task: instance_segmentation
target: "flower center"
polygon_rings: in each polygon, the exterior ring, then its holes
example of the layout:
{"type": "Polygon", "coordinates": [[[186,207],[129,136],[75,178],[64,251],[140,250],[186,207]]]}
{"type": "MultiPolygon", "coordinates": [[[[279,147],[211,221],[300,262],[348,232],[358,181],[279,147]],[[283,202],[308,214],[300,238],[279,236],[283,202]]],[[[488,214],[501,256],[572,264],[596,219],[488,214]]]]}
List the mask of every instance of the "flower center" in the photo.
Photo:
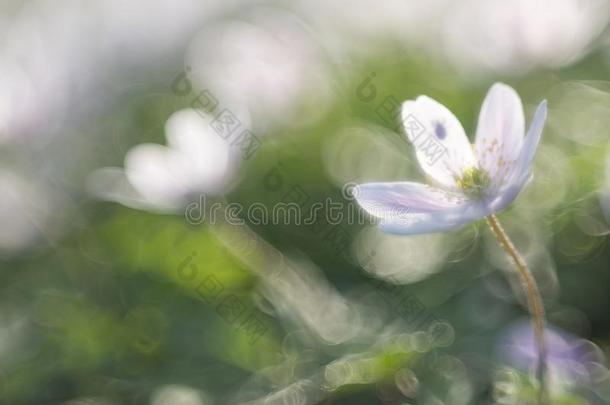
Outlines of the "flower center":
{"type": "Polygon", "coordinates": [[[465,170],[460,178],[456,182],[458,187],[468,196],[476,198],[482,197],[490,183],[490,177],[486,171],[475,167],[472,167],[465,170]]]}

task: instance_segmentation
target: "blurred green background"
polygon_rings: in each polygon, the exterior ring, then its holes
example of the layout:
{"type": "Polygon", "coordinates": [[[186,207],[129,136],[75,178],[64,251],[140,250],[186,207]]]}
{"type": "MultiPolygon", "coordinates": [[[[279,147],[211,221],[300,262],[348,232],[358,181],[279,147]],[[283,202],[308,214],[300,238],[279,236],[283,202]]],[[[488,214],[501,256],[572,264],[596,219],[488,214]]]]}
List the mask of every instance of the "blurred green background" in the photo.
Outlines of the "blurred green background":
{"type": "MultiPolygon", "coordinates": [[[[553,404],[610,404],[610,376],[606,361],[610,345],[610,283],[608,133],[610,110],[610,61],[603,23],[578,56],[560,63],[515,51],[511,60],[524,66],[484,65],[468,69],[430,51],[439,45],[437,37],[414,37],[406,44],[391,25],[374,32],[345,29],[349,45],[333,43],[318,22],[341,28],[345,20],[329,21],[301,9],[325,7],[315,2],[310,5],[281,4],[281,13],[294,13],[285,21],[276,16],[271,29],[249,17],[275,15],[260,5],[242,4],[215,14],[214,22],[247,21],[291,45],[293,17],[301,19],[298,26],[320,48],[317,65],[295,69],[273,89],[254,65],[233,73],[228,82],[252,73],[254,106],[242,121],[260,140],[260,147],[247,160],[238,154],[229,186],[205,200],[268,207],[300,195],[305,206],[331,199],[342,204],[343,222],[333,225],[322,218],[311,224],[258,224],[244,217],[245,225],[186,221],[184,207],[200,197],[190,188],[177,209],[157,209],[123,198],[116,184],[102,183],[91,174],[104,167],[129,168],[124,157],[139,143],[167,144],[167,121],[178,111],[193,107],[193,95],[209,87],[221,105],[208,111],[213,117],[225,105],[237,114],[234,95],[215,90],[211,64],[224,65],[213,58],[242,38],[245,49],[254,49],[256,35],[216,37],[207,31],[213,22],[194,24],[187,37],[203,27],[202,41],[225,44],[203,53],[200,66],[184,55],[187,40],[134,46],[139,52],[126,62],[122,53],[107,55],[105,78],[85,92],[68,87],[45,87],[39,97],[63,91],[72,96],[58,125],[40,118],[46,110],[27,116],[15,96],[8,117],[24,116],[24,125],[6,123],[7,137],[0,146],[3,191],[0,269],[0,402],[8,404],[515,404],[535,403],[535,378],[505,357],[505,341],[515,326],[527,321],[527,313],[511,266],[482,221],[450,233],[403,237],[384,235],[373,226],[349,223],[347,216],[359,208],[343,191],[343,185],[368,181],[424,180],[410,147],[392,115],[385,115],[381,106],[425,94],[443,103],[459,118],[468,134],[474,134],[480,106],[490,85],[499,80],[513,86],[522,98],[528,125],[538,102],[548,99],[549,116],[535,161],[533,180],[500,219],[531,266],[545,299],[549,324],[569,349],[564,363],[553,364],[553,404]],[[187,66],[192,91],[182,96],[171,86],[187,66]],[[29,191],[21,201],[11,173],[18,173],[29,191]],[[160,48],[166,49],[146,69],[136,63],[160,48]],[[35,236],[14,242],[30,222],[34,224],[35,236]],[[293,80],[305,80],[296,92],[293,80]]],[[[28,6],[8,5],[3,15],[8,39],[19,31],[13,25],[29,26],[27,6],[51,18],[78,7],[68,2],[49,8],[48,2],[30,2],[28,6]]],[[[276,63],[291,65],[310,49],[281,53],[276,63]]],[[[156,20],[153,10],[141,23],[175,25],[180,16],[156,20]]],[[[415,16],[442,32],[443,22],[420,12],[415,16]]],[[[370,17],[383,27],[389,15],[372,12],[370,17]]],[[[79,66],[77,53],[57,56],[79,66]]],[[[77,87],[91,79],[86,74],[72,84],[77,87]]],[[[129,30],[116,34],[118,39],[137,35],[129,30]]],[[[95,74],[93,67],[83,61],[82,69],[95,74]]],[[[358,2],[357,8],[366,15],[366,2],[358,2]]],[[[23,47],[30,56],[42,51],[23,47]]],[[[89,47],[101,46],[90,37],[89,47]]]]}

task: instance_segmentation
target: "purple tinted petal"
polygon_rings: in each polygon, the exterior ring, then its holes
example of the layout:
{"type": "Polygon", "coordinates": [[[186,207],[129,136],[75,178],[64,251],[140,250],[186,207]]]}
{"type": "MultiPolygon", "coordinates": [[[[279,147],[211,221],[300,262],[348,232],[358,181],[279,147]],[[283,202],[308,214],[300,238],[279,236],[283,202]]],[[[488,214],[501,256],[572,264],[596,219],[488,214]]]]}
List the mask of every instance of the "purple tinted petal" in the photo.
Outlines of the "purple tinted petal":
{"type": "MultiPolygon", "coordinates": [[[[583,377],[582,369],[586,367],[588,362],[604,362],[604,357],[598,347],[588,341],[552,327],[546,327],[545,332],[545,341],[547,352],[547,367],[551,373],[563,375],[573,380],[583,377]]],[[[502,337],[498,347],[498,354],[501,359],[513,367],[526,371],[531,371],[536,368],[538,361],[538,351],[530,321],[519,321],[509,327],[502,337]]]]}
{"type": "MultiPolygon", "coordinates": [[[[446,216],[438,213],[436,214],[407,214],[399,219],[381,219],[380,228],[385,232],[400,235],[411,235],[450,231],[457,229],[471,221],[477,218],[450,216],[446,216]]],[[[478,218],[482,218],[485,215],[482,215],[478,218]]]]}
{"type": "Polygon", "coordinates": [[[523,186],[529,177],[529,169],[536,151],[541,138],[542,133],[547,114],[547,103],[545,99],[539,104],[529,129],[513,174],[513,181],[517,184],[523,186]]]}
{"type": "Polygon", "coordinates": [[[368,183],[360,185],[355,189],[355,195],[359,204],[372,215],[377,216],[374,211],[379,209],[407,211],[413,213],[426,213],[458,207],[466,202],[466,198],[460,194],[445,191],[440,189],[434,188],[424,184],[411,182],[385,182],[381,183],[368,183]]]}
{"type": "Polygon", "coordinates": [[[400,234],[414,234],[438,232],[454,229],[466,223],[483,217],[488,214],[489,210],[483,203],[467,199],[462,195],[433,188],[423,184],[406,182],[396,182],[394,183],[369,183],[358,186],[355,195],[360,206],[373,216],[380,220],[380,226],[385,232],[400,234]]]}
{"type": "Polygon", "coordinates": [[[499,211],[507,207],[517,196],[526,184],[532,177],[530,170],[530,166],[540,141],[543,128],[547,112],[546,99],[538,107],[523,145],[521,152],[509,177],[505,184],[499,191],[495,199],[490,202],[490,206],[494,212],[499,211]]]}

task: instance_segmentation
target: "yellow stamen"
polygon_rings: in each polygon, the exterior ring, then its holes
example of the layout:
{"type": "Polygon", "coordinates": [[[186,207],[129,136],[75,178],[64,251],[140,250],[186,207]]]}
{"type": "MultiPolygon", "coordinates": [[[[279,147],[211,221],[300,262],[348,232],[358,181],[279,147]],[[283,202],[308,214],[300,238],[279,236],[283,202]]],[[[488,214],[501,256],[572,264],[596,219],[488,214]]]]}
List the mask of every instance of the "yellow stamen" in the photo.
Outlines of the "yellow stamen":
{"type": "Polygon", "coordinates": [[[478,198],[483,196],[490,183],[490,178],[488,174],[485,170],[474,167],[470,167],[463,172],[462,177],[457,179],[456,182],[459,188],[468,196],[478,198]]]}

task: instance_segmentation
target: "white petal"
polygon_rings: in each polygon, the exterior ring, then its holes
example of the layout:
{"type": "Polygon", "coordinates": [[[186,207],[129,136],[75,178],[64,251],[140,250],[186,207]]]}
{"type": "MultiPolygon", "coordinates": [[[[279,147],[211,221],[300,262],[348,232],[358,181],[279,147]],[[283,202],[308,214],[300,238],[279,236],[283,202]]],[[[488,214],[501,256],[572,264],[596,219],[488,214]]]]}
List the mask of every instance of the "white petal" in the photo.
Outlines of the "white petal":
{"type": "Polygon", "coordinates": [[[414,145],[419,163],[425,173],[440,185],[449,189],[456,189],[456,184],[455,180],[461,176],[465,169],[477,166],[471,146],[462,126],[458,120],[445,106],[426,96],[420,96],[415,100],[410,100],[403,103],[401,112],[402,120],[407,138],[414,145]]]}
{"type": "Polygon", "coordinates": [[[480,210],[479,204],[475,202],[469,202],[472,204],[471,213],[468,217],[464,216],[458,217],[451,216],[449,217],[438,214],[414,214],[410,215],[406,218],[399,220],[385,220],[380,223],[380,228],[385,232],[400,235],[412,235],[443,232],[455,230],[465,225],[470,222],[483,218],[488,214],[480,210]]]}
{"type": "Polygon", "coordinates": [[[547,103],[545,99],[538,106],[524,142],[513,176],[515,181],[522,184],[528,180],[530,173],[529,169],[540,141],[547,115],[547,103]]]}
{"type": "Polygon", "coordinates": [[[175,174],[185,181],[190,192],[204,192],[210,194],[217,194],[222,191],[229,180],[235,165],[231,158],[231,150],[230,141],[222,138],[210,125],[212,117],[198,110],[186,109],[174,113],[168,120],[166,124],[166,132],[169,146],[181,156],[174,170],[175,174]]]}
{"type": "Polygon", "coordinates": [[[129,182],[139,194],[156,205],[165,206],[180,206],[183,202],[188,190],[183,177],[179,176],[177,169],[181,158],[179,154],[170,148],[155,144],[140,144],[131,149],[125,157],[125,173],[129,182]]]}
{"type": "Polygon", "coordinates": [[[475,143],[475,154],[480,168],[485,169],[491,178],[492,182],[491,186],[496,189],[503,184],[519,156],[521,150],[525,128],[522,103],[517,93],[510,87],[501,83],[496,83],[490,89],[484,101],[480,112],[475,143]]]}
{"type": "Polygon", "coordinates": [[[496,211],[503,209],[513,201],[531,177],[530,167],[539,143],[547,114],[547,103],[545,99],[539,104],[522,147],[520,154],[505,184],[501,189],[497,199],[491,203],[492,208],[496,211]]]}
{"type": "Polygon", "coordinates": [[[379,219],[381,228],[388,232],[402,234],[412,234],[434,232],[438,232],[455,228],[468,222],[485,216],[489,212],[484,204],[478,201],[472,201],[459,194],[433,188],[423,184],[406,182],[397,182],[395,183],[371,183],[360,185],[355,191],[355,195],[359,204],[370,214],[379,219]]]}
{"type": "Polygon", "coordinates": [[[464,203],[466,199],[462,194],[454,193],[431,187],[425,184],[410,182],[384,182],[382,183],[368,183],[360,185],[354,190],[354,194],[360,206],[372,215],[380,218],[386,216],[391,216],[391,212],[400,213],[425,213],[454,208],[464,203]]]}

